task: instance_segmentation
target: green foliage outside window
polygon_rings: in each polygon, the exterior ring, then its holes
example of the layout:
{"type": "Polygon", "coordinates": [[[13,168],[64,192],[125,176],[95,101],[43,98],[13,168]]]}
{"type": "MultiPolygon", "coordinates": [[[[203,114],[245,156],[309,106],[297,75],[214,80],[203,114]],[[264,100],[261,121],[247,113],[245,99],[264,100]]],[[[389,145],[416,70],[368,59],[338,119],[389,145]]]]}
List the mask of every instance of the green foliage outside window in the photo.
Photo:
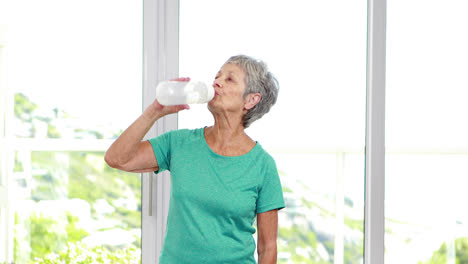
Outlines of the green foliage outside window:
{"type": "MultiPolygon", "coordinates": [[[[18,239],[15,239],[14,249],[17,261],[20,259],[25,262],[29,260],[24,259],[18,254],[20,250],[24,250],[26,248],[30,248],[30,259],[33,259],[44,256],[52,252],[59,252],[63,247],[64,241],[73,242],[79,241],[83,238],[90,234],[85,231],[86,230],[77,227],[78,218],[71,215],[72,214],[66,214],[66,221],[59,221],[50,217],[38,215],[32,215],[28,218],[30,230],[29,234],[30,238],[30,241],[22,241],[18,239]]],[[[18,215],[16,218],[16,224],[18,224],[18,215]]]]}
{"type": "MultiPolygon", "coordinates": [[[[128,245],[87,247],[81,241],[93,232],[114,229],[125,230],[133,234],[141,228],[141,179],[139,175],[119,171],[108,167],[104,161],[104,152],[84,152],[71,150],[66,152],[48,151],[32,151],[30,155],[32,171],[32,179],[27,184],[31,187],[30,196],[23,199],[32,200],[26,205],[34,210],[28,214],[24,212],[15,215],[15,225],[14,248],[15,263],[138,263],[140,257],[139,250],[141,244],[139,236],[134,235],[134,242],[128,245]],[[89,218],[96,222],[109,222],[113,225],[89,232],[80,223],[76,210],[86,211],[87,207],[90,211],[89,218]],[[79,205],[85,205],[84,209],[67,206],[66,211],[61,208],[54,208],[54,201],[73,201],[79,201],[79,205]],[[38,204],[45,201],[53,201],[48,207],[54,212],[54,216],[34,211],[38,204]],[[104,203],[108,209],[106,213],[98,210],[96,206],[99,202],[104,203]]],[[[22,94],[15,94],[15,118],[23,124],[23,131],[17,132],[17,137],[35,137],[38,130],[35,124],[47,123],[47,138],[61,138],[60,131],[54,126],[61,119],[71,118],[68,114],[56,108],[48,114],[38,111],[39,107],[22,94]]],[[[75,128],[77,138],[83,136],[101,139],[102,135],[93,130],[86,130],[75,128]]],[[[21,159],[16,152],[15,157],[15,173],[21,173],[24,169],[21,159]]],[[[25,187],[24,183],[20,184],[25,187]]]]}
{"type": "MultiPolygon", "coordinates": [[[[459,238],[455,240],[455,264],[468,264],[468,238],[464,237],[466,238],[459,238]]],[[[434,252],[432,256],[428,261],[423,262],[421,261],[417,263],[419,264],[446,264],[450,262],[448,262],[447,253],[447,247],[446,243],[443,243],[438,250],[434,252]]]]}
{"type": "MultiPolygon", "coordinates": [[[[294,196],[293,188],[287,185],[287,180],[283,184],[283,191],[286,203],[286,207],[282,213],[287,214],[287,223],[279,223],[278,242],[278,264],[301,263],[324,264],[335,263],[334,258],[334,234],[320,229],[315,226],[316,222],[319,220],[333,224],[336,217],[335,212],[328,209],[323,205],[307,197],[302,197],[298,198],[294,196]],[[316,215],[316,218],[311,218],[307,215],[316,215]],[[310,212],[319,212],[314,214],[310,212]]],[[[345,216],[344,223],[347,234],[357,234],[344,243],[344,264],[361,264],[363,259],[363,221],[349,218],[345,216]]],[[[279,170],[280,177],[289,177],[284,171],[279,170]]],[[[303,186],[306,193],[310,191],[309,186],[303,186]]],[[[350,207],[354,205],[349,202],[344,205],[350,207]]],[[[334,197],[330,198],[334,204],[334,197]]]]}
{"type": "Polygon", "coordinates": [[[140,254],[138,249],[134,246],[127,248],[111,251],[103,246],[91,248],[87,247],[81,243],[76,242],[74,243],[69,243],[64,250],[58,253],[51,253],[42,258],[36,258],[34,261],[35,264],[98,264],[102,263],[105,264],[109,263],[116,264],[127,264],[140,263],[140,254]]]}

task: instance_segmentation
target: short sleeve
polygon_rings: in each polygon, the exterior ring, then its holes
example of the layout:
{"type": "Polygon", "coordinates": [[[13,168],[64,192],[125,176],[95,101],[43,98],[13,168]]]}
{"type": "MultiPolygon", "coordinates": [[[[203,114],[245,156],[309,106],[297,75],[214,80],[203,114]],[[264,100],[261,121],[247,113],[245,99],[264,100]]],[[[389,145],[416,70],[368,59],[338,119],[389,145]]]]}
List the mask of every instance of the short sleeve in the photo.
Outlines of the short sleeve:
{"type": "Polygon", "coordinates": [[[157,173],[162,172],[166,170],[169,170],[170,164],[171,142],[171,138],[172,132],[167,132],[157,137],[149,139],[148,141],[149,141],[153,149],[159,168],[159,170],[154,172],[157,173]]]}
{"type": "Polygon", "coordinates": [[[282,188],[277,168],[275,162],[270,155],[266,160],[263,170],[263,180],[260,185],[259,190],[257,201],[257,206],[256,213],[261,213],[272,210],[277,209],[281,209],[285,207],[282,188]]]}

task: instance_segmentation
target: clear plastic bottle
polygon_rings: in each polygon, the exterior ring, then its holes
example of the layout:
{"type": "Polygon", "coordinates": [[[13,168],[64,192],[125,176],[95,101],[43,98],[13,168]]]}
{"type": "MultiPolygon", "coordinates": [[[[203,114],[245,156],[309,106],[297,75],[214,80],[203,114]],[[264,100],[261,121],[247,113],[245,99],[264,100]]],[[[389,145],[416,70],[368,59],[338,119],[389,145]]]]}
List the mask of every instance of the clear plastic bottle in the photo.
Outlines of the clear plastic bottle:
{"type": "Polygon", "coordinates": [[[159,83],[156,89],[156,98],[160,104],[165,105],[195,104],[200,104],[209,102],[213,98],[215,93],[214,88],[206,83],[198,81],[164,81],[159,83]]]}

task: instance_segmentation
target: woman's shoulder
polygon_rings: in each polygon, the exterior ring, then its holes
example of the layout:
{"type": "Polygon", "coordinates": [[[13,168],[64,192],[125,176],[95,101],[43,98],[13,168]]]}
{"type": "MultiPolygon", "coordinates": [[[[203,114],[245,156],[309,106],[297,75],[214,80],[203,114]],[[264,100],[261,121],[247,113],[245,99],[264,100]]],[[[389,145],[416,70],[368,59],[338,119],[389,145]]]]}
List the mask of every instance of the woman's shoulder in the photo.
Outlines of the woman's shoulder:
{"type": "Polygon", "coordinates": [[[165,134],[171,138],[171,140],[183,140],[199,138],[202,134],[203,136],[203,129],[205,128],[201,128],[191,129],[186,128],[182,129],[177,129],[166,132],[165,134]]]}
{"type": "Polygon", "coordinates": [[[166,132],[165,133],[173,135],[186,135],[199,133],[200,131],[204,129],[205,128],[188,129],[190,128],[183,128],[181,129],[176,129],[170,130],[166,132]]]}
{"type": "Polygon", "coordinates": [[[253,153],[254,155],[253,159],[255,159],[260,164],[268,166],[275,165],[275,161],[273,157],[268,151],[263,148],[261,144],[257,141],[253,153]]]}

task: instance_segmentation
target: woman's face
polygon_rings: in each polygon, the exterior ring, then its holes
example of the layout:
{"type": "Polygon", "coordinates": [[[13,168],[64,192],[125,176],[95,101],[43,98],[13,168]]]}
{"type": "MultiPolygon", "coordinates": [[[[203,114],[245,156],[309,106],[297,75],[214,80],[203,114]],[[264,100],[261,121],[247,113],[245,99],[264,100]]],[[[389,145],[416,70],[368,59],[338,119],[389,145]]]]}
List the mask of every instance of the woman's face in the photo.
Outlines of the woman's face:
{"type": "Polygon", "coordinates": [[[243,96],[246,89],[246,75],[242,69],[237,65],[228,63],[228,64],[223,65],[219,72],[216,75],[213,85],[215,89],[215,95],[213,99],[209,102],[208,107],[212,113],[220,111],[227,112],[236,112],[243,113],[245,104],[245,101],[243,96]]]}

